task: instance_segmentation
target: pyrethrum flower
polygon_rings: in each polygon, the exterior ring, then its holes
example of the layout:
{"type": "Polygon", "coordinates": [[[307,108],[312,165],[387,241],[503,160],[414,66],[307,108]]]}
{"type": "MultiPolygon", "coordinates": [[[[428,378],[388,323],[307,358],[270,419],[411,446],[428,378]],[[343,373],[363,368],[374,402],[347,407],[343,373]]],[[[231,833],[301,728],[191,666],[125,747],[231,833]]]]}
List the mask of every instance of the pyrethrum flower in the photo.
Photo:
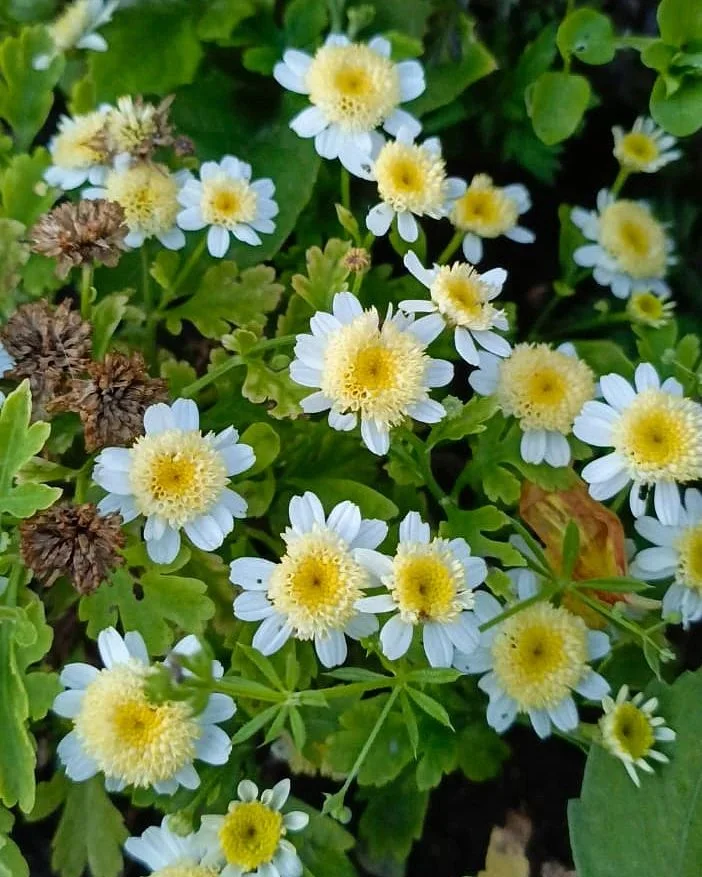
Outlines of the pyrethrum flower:
{"type": "Polygon", "coordinates": [[[398,307],[409,313],[427,313],[438,312],[445,324],[454,330],[454,342],[458,353],[468,364],[479,365],[479,357],[476,344],[499,357],[508,356],[511,350],[509,343],[492,329],[508,330],[509,326],[505,312],[497,309],[491,302],[500,294],[508,273],[502,268],[496,268],[481,274],[470,264],[457,262],[449,266],[434,265],[433,269],[424,269],[414,251],[409,251],[404,258],[405,266],[417,280],[429,289],[431,300],[403,300],[398,307]]]}
{"type": "Polygon", "coordinates": [[[278,651],[291,636],[300,640],[313,640],[319,660],[326,668],[342,664],[347,656],[346,635],[358,640],[375,632],[378,626],[375,616],[360,609],[359,601],[371,583],[367,559],[358,549],[375,549],[387,535],[387,526],[380,520],[363,520],[359,508],[347,501],[337,504],[327,518],[321,503],[314,493],[307,492],[291,499],[289,507],[290,525],[281,536],[286,544],[286,553],[278,563],[251,557],[240,558],[232,561],[230,579],[245,590],[234,600],[234,615],[244,621],[262,621],[253,639],[253,646],[267,656],[278,651]]]}
{"type": "Polygon", "coordinates": [[[175,96],[168,96],[157,105],[146,102],[140,97],[123,96],[118,98],[116,108],[111,108],[107,115],[106,134],[108,145],[111,153],[116,156],[126,153],[136,158],[143,159],[148,158],[157,148],[171,145],[174,141],[173,132],[169,120],[169,110],[175,96]]]}
{"type": "Polygon", "coordinates": [[[109,170],[110,158],[105,136],[107,113],[106,107],[87,114],[73,117],[61,116],[58,125],[58,132],[50,139],[49,148],[52,164],[44,173],[44,180],[50,185],[66,190],[72,190],[88,182],[94,186],[102,185],[109,170]]]}
{"type": "Polygon", "coordinates": [[[503,235],[511,240],[521,243],[532,243],[535,239],[534,233],[518,224],[519,216],[531,208],[531,200],[527,190],[522,184],[513,184],[501,187],[495,185],[491,177],[485,174],[475,175],[465,192],[454,202],[451,214],[451,221],[457,230],[465,233],[462,245],[463,252],[469,263],[476,264],[483,258],[483,239],[495,238],[503,235]]]}
{"type": "MultiPolygon", "coordinates": [[[[98,635],[98,648],[104,669],[81,663],[67,664],[59,679],[67,689],[56,696],[53,707],[54,712],[73,721],[73,728],[60,742],[57,751],[69,777],[78,783],[102,772],[108,790],[115,791],[130,786],[142,788],[152,787],[160,794],[173,794],[180,785],[190,789],[198,788],[199,778],[193,764],[195,758],[217,766],[227,762],[231,749],[231,738],[216,724],[232,717],[236,707],[230,697],[218,693],[210,695],[204,711],[196,715],[187,701],[167,701],[157,704],[149,701],[146,691],[147,678],[153,671],[143,639],[137,632],[128,632],[122,638],[114,628],[107,628],[98,635]]],[[[172,650],[192,653],[192,637],[187,637],[172,650]]],[[[213,675],[221,675],[221,667],[213,663],[213,675]]]]}
{"type": "Polygon", "coordinates": [[[600,379],[600,390],[606,402],[588,401],[575,421],[573,431],[578,438],[596,447],[613,448],[612,452],[586,465],[581,475],[590,485],[590,494],[597,500],[607,500],[631,483],[630,506],[634,516],[639,517],[645,513],[647,492],[653,487],[655,513],[663,524],[673,525],[677,524],[681,508],[678,486],[702,478],[702,405],[683,397],[682,385],[672,377],[662,382],[652,364],[642,363],[637,367],[633,386],[618,374],[607,374],[600,379]]]}
{"type": "Polygon", "coordinates": [[[658,701],[655,697],[645,700],[642,692],[629,699],[629,689],[625,684],[620,690],[615,700],[608,696],[604,697],[602,703],[605,715],[599,721],[602,745],[612,755],[621,760],[629,776],[636,786],[641,786],[636,768],[652,774],[653,770],[647,759],[665,764],[669,762],[668,756],[653,747],[658,743],[675,741],[676,733],[666,726],[663,717],[653,715],[658,706],[658,701]]]}
{"type": "Polygon", "coordinates": [[[578,265],[593,269],[593,277],[599,285],[608,286],[616,297],[626,299],[634,289],[648,289],[659,294],[671,292],[665,280],[668,267],[674,263],[673,243],[666,233],[666,227],[656,219],[646,203],[627,200],[619,200],[607,190],[602,189],[597,195],[597,211],[589,211],[579,207],[574,207],[570,218],[588,240],[593,241],[576,249],[572,257],[578,265]]]}
{"type": "Polygon", "coordinates": [[[309,816],[301,811],[281,812],[290,794],[290,780],[286,779],[259,794],[258,787],[248,779],[238,784],[237,793],[239,800],[231,802],[226,815],[203,815],[199,835],[207,850],[202,860],[203,865],[214,866],[221,877],[301,877],[303,868],[294,846],[285,836],[289,832],[303,831],[309,821],[309,816]]]}
{"type": "Polygon", "coordinates": [[[503,413],[516,418],[522,431],[521,455],[525,462],[537,464],[543,462],[555,467],[567,465],[570,459],[570,448],[567,437],[573,429],[573,422],[585,402],[593,397],[595,390],[595,378],[589,366],[578,358],[572,345],[564,344],[554,350],[545,344],[522,343],[515,346],[508,358],[501,359],[490,353],[479,352],[479,368],[470,375],[469,384],[481,395],[495,396],[503,413]]]}
{"type": "Polygon", "coordinates": [[[129,856],[149,868],[151,877],[218,877],[219,870],[200,864],[207,851],[199,832],[186,835],[175,834],[168,826],[168,817],[164,817],[160,826],[151,826],[144,831],[141,836],[133,836],[128,838],[124,845],[125,850],[129,856]]]}
{"type": "Polygon", "coordinates": [[[144,436],[137,439],[131,448],[106,448],[97,457],[92,479],[109,493],[98,505],[103,513],[118,511],[126,523],[141,515],[145,517],[144,536],[149,557],[157,563],[170,563],[180,550],[182,528],[193,544],[204,551],[216,550],[234,527],[234,518],[245,518],[247,503],[242,497],[228,487],[229,478],[250,468],[255,460],[253,449],[247,445],[238,443],[239,434],[232,426],[218,434],[200,432],[198,407],[192,400],[178,399],[171,406],[161,403],[148,407],[144,416],[144,436]]]}
{"type": "Polygon", "coordinates": [[[411,417],[424,423],[436,423],[446,416],[444,406],[428,397],[429,388],[448,384],[453,377],[453,366],[448,361],[431,359],[425,352],[426,346],[437,337],[444,325],[440,316],[433,314],[415,321],[399,312],[388,316],[381,326],[376,308],[364,311],[356,297],[347,291],[334,295],[333,313],[317,312],[310,321],[311,334],[297,335],[296,358],[290,366],[290,377],[300,385],[320,389],[302,400],[301,405],[306,414],[329,410],[329,425],[336,429],[346,431],[354,429],[360,416],[362,440],[372,452],[381,455],[389,451],[390,431],[411,417]]]}
{"type": "Polygon", "coordinates": [[[341,34],[331,34],[313,57],[298,50],[287,50],[274,69],[274,77],[284,87],[295,92],[308,95],[312,106],[300,112],[289,125],[302,138],[314,137],[316,151],[324,158],[333,159],[338,157],[344,166],[355,172],[359,157],[370,154],[373,144],[372,133],[380,126],[394,136],[403,125],[415,138],[421,130],[421,125],[412,115],[399,108],[400,104],[418,97],[425,89],[424,71],[420,63],[414,60],[397,63],[390,60],[391,44],[378,35],[365,44],[352,42],[341,34]]]}
{"type": "Polygon", "coordinates": [[[230,246],[230,234],[236,239],[251,245],[260,245],[261,241],[258,232],[269,234],[275,230],[273,219],[278,213],[278,206],[273,199],[275,188],[273,181],[267,178],[251,181],[252,170],[250,165],[228,154],[219,162],[206,162],[201,165],[199,181],[191,178],[183,187],[178,196],[179,203],[185,208],[178,213],[177,222],[182,229],[196,231],[209,226],[207,241],[208,250],[213,257],[222,258],[230,246]]]}
{"type": "Polygon", "coordinates": [[[487,577],[487,566],[482,558],[472,557],[469,545],[461,538],[450,540],[431,536],[429,525],[423,522],[417,512],[409,512],[400,524],[398,548],[393,558],[368,549],[358,552],[387,589],[387,593],[362,598],[357,605],[366,611],[376,613],[393,612],[392,616],[381,629],[380,638],[383,654],[392,661],[402,657],[410,647],[415,628],[421,627],[424,650],[428,661],[432,667],[450,667],[453,662],[455,649],[468,654],[478,646],[480,635],[478,623],[471,610],[474,604],[473,590],[487,577]]]}
{"type": "Polygon", "coordinates": [[[670,322],[676,305],[674,301],[669,301],[669,294],[665,292],[658,294],[651,291],[633,291],[627,302],[626,310],[632,322],[656,328],[660,328],[670,322]]]}
{"type": "Polygon", "coordinates": [[[49,27],[49,33],[54,45],[54,53],[38,55],[32,62],[35,70],[46,70],[55,57],[74,48],[103,52],[108,48],[107,42],[96,30],[110,21],[113,13],[119,5],[119,0],[73,0],[49,27]]]}
{"type": "Polygon", "coordinates": [[[656,125],[652,118],[640,117],[635,120],[631,130],[627,132],[620,126],[613,127],[614,147],[613,153],[622,167],[631,172],[640,172],[653,173],[681,156],[681,151],[673,148],[677,141],[656,125]]]}

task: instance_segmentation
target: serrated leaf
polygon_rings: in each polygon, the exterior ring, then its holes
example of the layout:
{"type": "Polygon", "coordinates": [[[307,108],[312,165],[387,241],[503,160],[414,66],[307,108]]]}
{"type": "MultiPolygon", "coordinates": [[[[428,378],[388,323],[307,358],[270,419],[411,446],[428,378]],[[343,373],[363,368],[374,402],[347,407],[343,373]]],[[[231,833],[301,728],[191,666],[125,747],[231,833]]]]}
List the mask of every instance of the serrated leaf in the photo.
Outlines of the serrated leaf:
{"type": "Polygon", "coordinates": [[[256,404],[270,403],[269,414],[277,419],[288,418],[295,419],[301,415],[300,400],[309,394],[309,390],[293,382],[290,377],[287,365],[277,369],[267,364],[262,358],[246,357],[246,375],[242,388],[242,393],[246,399],[256,404]]]}
{"type": "Polygon", "coordinates": [[[25,154],[15,155],[0,176],[0,195],[3,215],[21,222],[28,228],[45,212],[53,205],[57,193],[43,181],[43,174],[50,163],[48,152],[42,147],[36,149],[31,155],[25,154]]]}
{"type": "Polygon", "coordinates": [[[376,860],[381,860],[389,857],[399,862],[405,861],[410,852],[413,842],[421,836],[428,803],[428,792],[417,790],[413,771],[408,771],[394,782],[374,792],[361,818],[359,825],[359,834],[376,860]]]}
{"type": "Polygon", "coordinates": [[[473,782],[484,782],[498,775],[503,763],[510,754],[510,749],[503,739],[484,722],[467,725],[459,731],[456,738],[457,746],[457,764],[469,780],[473,782]]]}
{"type": "Polygon", "coordinates": [[[34,775],[35,751],[26,724],[29,717],[29,703],[17,657],[13,640],[14,625],[4,620],[0,626],[0,694],[3,717],[2,725],[3,729],[2,742],[0,749],[0,798],[6,806],[12,807],[18,804],[23,811],[29,812],[34,805],[35,785],[34,775]]]}
{"type": "Polygon", "coordinates": [[[103,359],[108,349],[111,339],[125,314],[129,300],[129,295],[114,293],[100,300],[92,309],[91,320],[93,328],[92,339],[92,345],[93,357],[97,360],[103,359]]]}
{"type": "Polygon", "coordinates": [[[346,281],[349,275],[349,270],[343,263],[343,259],[350,246],[349,242],[334,238],[326,242],[323,252],[318,246],[310,247],[306,252],[306,261],[307,275],[297,274],[293,276],[291,283],[294,290],[314,310],[330,311],[334,294],[347,288],[346,281]]]}
{"type": "Polygon", "coordinates": [[[510,526],[510,519],[505,513],[493,506],[486,506],[473,510],[457,510],[449,509],[447,522],[441,524],[441,535],[464,538],[469,544],[474,555],[498,558],[506,566],[525,566],[525,561],[522,555],[508,542],[506,537],[500,542],[487,537],[485,533],[498,531],[510,526]]]}
{"type": "Polygon", "coordinates": [[[484,423],[492,417],[499,407],[494,398],[489,396],[484,397],[474,396],[464,405],[460,411],[452,412],[435,426],[431,430],[427,444],[429,449],[444,441],[458,441],[468,435],[476,434],[484,430],[484,423]]]}
{"type": "Polygon", "coordinates": [[[0,310],[7,311],[12,302],[11,297],[21,279],[21,270],[26,264],[29,258],[29,247],[23,240],[25,229],[24,225],[14,219],[2,217],[0,221],[0,310]]]}

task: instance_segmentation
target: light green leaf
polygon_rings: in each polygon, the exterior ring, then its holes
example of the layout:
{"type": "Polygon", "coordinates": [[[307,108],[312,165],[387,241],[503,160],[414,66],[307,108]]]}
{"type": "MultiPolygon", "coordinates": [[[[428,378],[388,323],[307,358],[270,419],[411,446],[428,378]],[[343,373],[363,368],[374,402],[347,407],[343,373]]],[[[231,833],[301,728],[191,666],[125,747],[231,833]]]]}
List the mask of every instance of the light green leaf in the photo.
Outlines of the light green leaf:
{"type": "Polygon", "coordinates": [[[198,37],[203,41],[226,42],[237,25],[257,12],[257,4],[252,0],[209,0],[204,5],[204,12],[198,23],[197,30],[198,37]]]}
{"type": "Polygon", "coordinates": [[[505,566],[525,566],[525,561],[521,554],[507,541],[507,535],[498,541],[485,536],[486,532],[497,532],[510,526],[510,519],[505,513],[493,506],[486,506],[472,510],[449,509],[448,521],[441,524],[441,534],[450,537],[460,537],[466,539],[474,555],[498,558],[505,566]]]}
{"type": "Polygon", "coordinates": [[[271,425],[265,422],[254,423],[244,431],[240,438],[240,442],[253,447],[256,459],[252,468],[246,471],[247,478],[260,473],[271,466],[280,452],[281,443],[279,435],[271,425]]]}
{"type": "Polygon", "coordinates": [[[661,0],[657,10],[657,18],[662,38],[667,43],[679,47],[693,42],[702,40],[702,7],[697,0],[661,0]]]}
{"type": "Polygon", "coordinates": [[[677,137],[686,137],[696,132],[702,125],[702,79],[690,76],[686,77],[681,81],[680,86],[674,94],[667,95],[665,80],[659,76],[654,84],[650,99],[650,108],[651,114],[655,121],[667,131],[677,137]]]}
{"type": "Polygon", "coordinates": [[[458,410],[449,410],[448,415],[438,424],[432,428],[427,444],[428,448],[432,448],[444,441],[458,441],[468,435],[480,433],[485,429],[484,423],[491,418],[498,409],[498,405],[493,397],[484,397],[474,396],[458,410]]]}
{"type": "Polygon", "coordinates": [[[172,359],[168,359],[161,364],[160,371],[160,376],[166,379],[170,393],[172,398],[178,398],[184,388],[195,381],[197,376],[194,368],[189,362],[172,359]]]}
{"type": "Polygon", "coordinates": [[[568,138],[574,133],[584,114],[590,99],[590,86],[588,80],[579,75],[560,72],[547,72],[542,74],[525,93],[528,114],[531,118],[535,133],[546,145],[552,145],[568,138]]]}
{"type": "Polygon", "coordinates": [[[34,803],[35,787],[34,770],[36,757],[34,747],[26,725],[29,715],[29,702],[17,658],[14,637],[14,625],[5,619],[0,625],[0,665],[3,669],[0,675],[0,700],[2,704],[3,722],[2,745],[0,749],[0,799],[8,808],[18,804],[23,811],[30,812],[34,803]]]}
{"type": "Polygon", "coordinates": [[[23,242],[25,227],[22,223],[12,219],[2,217],[0,221],[0,311],[8,312],[13,302],[12,296],[21,278],[21,270],[29,258],[29,249],[27,244],[23,242]]]}
{"type": "Polygon", "coordinates": [[[31,155],[27,154],[16,155],[2,172],[0,179],[0,193],[3,214],[21,222],[28,227],[34,224],[40,215],[48,210],[55,201],[56,192],[43,181],[43,174],[50,162],[47,151],[43,147],[35,150],[31,155]]]}
{"type": "Polygon", "coordinates": [[[306,253],[307,275],[297,274],[293,276],[291,283],[294,291],[306,301],[313,310],[330,310],[335,293],[348,289],[346,282],[350,271],[343,263],[343,259],[350,246],[349,242],[334,238],[326,242],[323,252],[318,246],[310,247],[306,253]]]}
{"type": "Polygon", "coordinates": [[[595,65],[605,64],[613,59],[616,50],[614,29],[608,16],[588,8],[580,8],[568,14],[559,27],[557,34],[557,45],[564,58],[574,54],[583,63],[595,65]]]}
{"type": "Polygon", "coordinates": [[[100,300],[92,309],[91,321],[93,326],[92,345],[93,355],[96,360],[100,360],[104,358],[113,335],[126,312],[129,299],[129,295],[114,293],[100,300]]]}
{"type": "Polygon", "coordinates": [[[410,698],[415,702],[417,706],[436,721],[444,726],[453,730],[453,726],[449,715],[444,707],[432,697],[417,689],[409,687],[406,690],[410,698]]]}
{"type": "MultiPolygon", "coordinates": [[[[389,499],[378,491],[364,484],[347,479],[323,477],[325,478],[306,478],[304,482],[299,482],[300,489],[311,490],[317,494],[327,509],[331,510],[333,506],[342,501],[348,500],[357,504],[364,518],[379,518],[384,521],[394,517],[399,513],[398,507],[389,499]]],[[[291,479],[291,483],[298,483],[291,479]]]]}

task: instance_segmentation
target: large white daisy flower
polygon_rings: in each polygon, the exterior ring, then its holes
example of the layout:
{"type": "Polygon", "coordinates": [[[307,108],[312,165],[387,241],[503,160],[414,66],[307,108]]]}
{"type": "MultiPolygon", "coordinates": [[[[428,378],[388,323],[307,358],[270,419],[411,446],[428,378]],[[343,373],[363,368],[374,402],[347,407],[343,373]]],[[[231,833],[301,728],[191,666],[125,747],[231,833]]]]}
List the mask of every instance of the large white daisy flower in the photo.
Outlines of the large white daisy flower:
{"type": "MultiPolygon", "coordinates": [[[[153,671],[143,639],[138,632],[128,632],[122,638],[113,627],[100,632],[97,642],[104,669],[81,663],[67,664],[59,679],[67,689],[55,697],[53,711],[73,721],[73,728],[60,742],[57,751],[69,777],[77,783],[103,772],[107,790],[118,791],[128,786],[144,788],[151,787],[160,794],[173,794],[181,785],[190,789],[198,788],[200,780],[193,764],[195,758],[216,766],[227,762],[231,749],[231,738],[216,724],[232,717],[236,707],[230,697],[217,693],[210,696],[203,712],[195,714],[186,701],[168,701],[158,704],[150,702],[146,693],[146,681],[153,671]]],[[[192,654],[194,637],[188,637],[173,648],[174,653],[192,654]]],[[[213,676],[221,676],[222,666],[213,661],[213,676]]]]}
{"type": "Polygon", "coordinates": [[[371,583],[367,559],[358,549],[375,549],[387,535],[387,525],[378,520],[363,520],[358,506],[348,501],[338,503],[327,517],[320,501],[315,494],[306,491],[303,496],[292,497],[289,506],[290,525],[281,536],[286,544],[286,553],[278,563],[251,557],[237,559],[232,562],[230,580],[245,590],[234,601],[234,616],[246,621],[262,621],[253,639],[253,646],[267,656],[278,651],[291,636],[300,640],[313,640],[319,660],[326,668],[342,664],[347,656],[346,636],[356,639],[368,636],[378,629],[376,616],[360,609],[358,603],[371,583]]]}
{"type": "Polygon", "coordinates": [[[640,172],[653,173],[681,156],[681,151],[673,148],[676,144],[676,139],[657,126],[651,118],[639,117],[635,121],[631,130],[627,132],[620,126],[613,126],[614,148],[613,153],[623,168],[631,172],[640,172]]]}
{"type": "Polygon", "coordinates": [[[151,877],[218,877],[218,872],[207,866],[200,864],[207,851],[198,832],[185,835],[176,834],[168,826],[168,817],[164,817],[159,826],[150,826],[139,836],[129,837],[123,846],[129,856],[149,868],[151,877]]]}
{"type": "Polygon", "coordinates": [[[650,363],[642,363],[637,367],[633,386],[621,376],[613,373],[600,378],[600,389],[605,401],[588,401],[574,423],[573,432],[581,440],[596,447],[613,448],[612,453],[586,464],[581,475],[589,484],[590,495],[599,501],[611,498],[631,482],[630,505],[634,517],[644,515],[648,489],[653,488],[655,513],[665,525],[677,525],[681,507],[678,485],[702,478],[702,405],[684,397],[681,384],[673,377],[661,382],[655,369],[650,363]]]}
{"type": "Polygon", "coordinates": [[[109,493],[98,505],[101,513],[119,512],[125,524],[140,515],[145,516],[144,536],[148,554],[156,563],[171,563],[180,549],[181,527],[195,546],[206,551],[216,550],[234,527],[234,518],[245,518],[248,503],[227,486],[230,477],[248,470],[256,460],[251,446],[238,443],[239,434],[232,426],[218,434],[201,434],[197,405],[191,400],[178,399],[171,405],[160,403],[148,407],[144,416],[144,436],[137,438],[132,448],[106,448],[97,456],[93,480],[109,493]]]}
{"type": "Polygon", "coordinates": [[[196,231],[209,226],[207,241],[209,253],[216,258],[222,258],[229,248],[231,235],[236,239],[253,246],[262,244],[258,232],[269,234],[275,230],[273,219],[278,213],[278,205],[273,199],[275,188],[273,181],[267,178],[251,181],[252,169],[250,165],[228,154],[218,163],[213,161],[205,162],[200,166],[200,179],[189,179],[178,194],[178,202],[185,208],[178,213],[177,222],[181,229],[196,231]]]}
{"type": "Polygon", "coordinates": [[[421,125],[412,115],[399,108],[399,104],[417,98],[425,89],[424,71],[420,63],[414,60],[395,63],[390,60],[391,45],[384,37],[376,36],[367,43],[352,43],[345,35],[331,34],[313,57],[299,50],[287,50],[274,69],[274,77],[284,87],[295,92],[308,95],[312,106],[300,112],[289,125],[302,138],[314,137],[315,148],[320,156],[330,159],[339,158],[343,165],[354,172],[360,157],[369,155],[373,145],[372,133],[380,126],[393,136],[404,126],[414,138],[421,132],[421,125]]]}
{"type": "Polygon", "coordinates": [[[52,164],[44,173],[44,179],[50,185],[66,190],[72,190],[88,182],[95,187],[104,184],[110,165],[110,159],[104,136],[107,117],[107,108],[102,108],[88,114],[71,117],[65,115],[60,118],[57,133],[50,139],[49,148],[52,164]]]}
{"type": "Polygon", "coordinates": [[[96,30],[110,21],[114,12],[119,5],[119,0],[73,0],[47,29],[55,47],[53,53],[38,55],[33,60],[32,65],[35,70],[46,70],[56,56],[74,48],[105,52],[108,47],[106,40],[96,30]]]}
{"type": "Polygon", "coordinates": [[[290,366],[290,377],[300,385],[320,389],[303,399],[301,405],[306,414],[329,410],[329,425],[336,429],[346,431],[354,429],[360,415],[362,440],[372,452],[381,455],[388,452],[391,429],[411,418],[427,423],[439,422],[446,414],[444,406],[428,397],[429,389],[449,384],[453,376],[453,365],[447,361],[429,358],[425,347],[439,335],[443,327],[443,319],[436,313],[416,321],[400,312],[389,314],[381,326],[376,308],[364,311],[358,299],[349,292],[335,294],[332,314],[318,311],[310,321],[311,334],[297,335],[296,358],[290,366]]]}

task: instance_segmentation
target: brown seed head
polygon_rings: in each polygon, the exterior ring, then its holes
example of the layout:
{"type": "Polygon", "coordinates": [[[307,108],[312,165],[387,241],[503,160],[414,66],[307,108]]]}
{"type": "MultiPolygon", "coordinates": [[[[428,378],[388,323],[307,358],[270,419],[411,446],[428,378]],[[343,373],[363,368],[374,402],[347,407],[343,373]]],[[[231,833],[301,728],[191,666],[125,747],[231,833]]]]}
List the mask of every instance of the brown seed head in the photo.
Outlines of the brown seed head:
{"type": "Polygon", "coordinates": [[[356,273],[362,273],[366,271],[370,268],[371,262],[370,254],[365,248],[354,248],[349,249],[343,258],[342,263],[349,271],[356,273]]]}

